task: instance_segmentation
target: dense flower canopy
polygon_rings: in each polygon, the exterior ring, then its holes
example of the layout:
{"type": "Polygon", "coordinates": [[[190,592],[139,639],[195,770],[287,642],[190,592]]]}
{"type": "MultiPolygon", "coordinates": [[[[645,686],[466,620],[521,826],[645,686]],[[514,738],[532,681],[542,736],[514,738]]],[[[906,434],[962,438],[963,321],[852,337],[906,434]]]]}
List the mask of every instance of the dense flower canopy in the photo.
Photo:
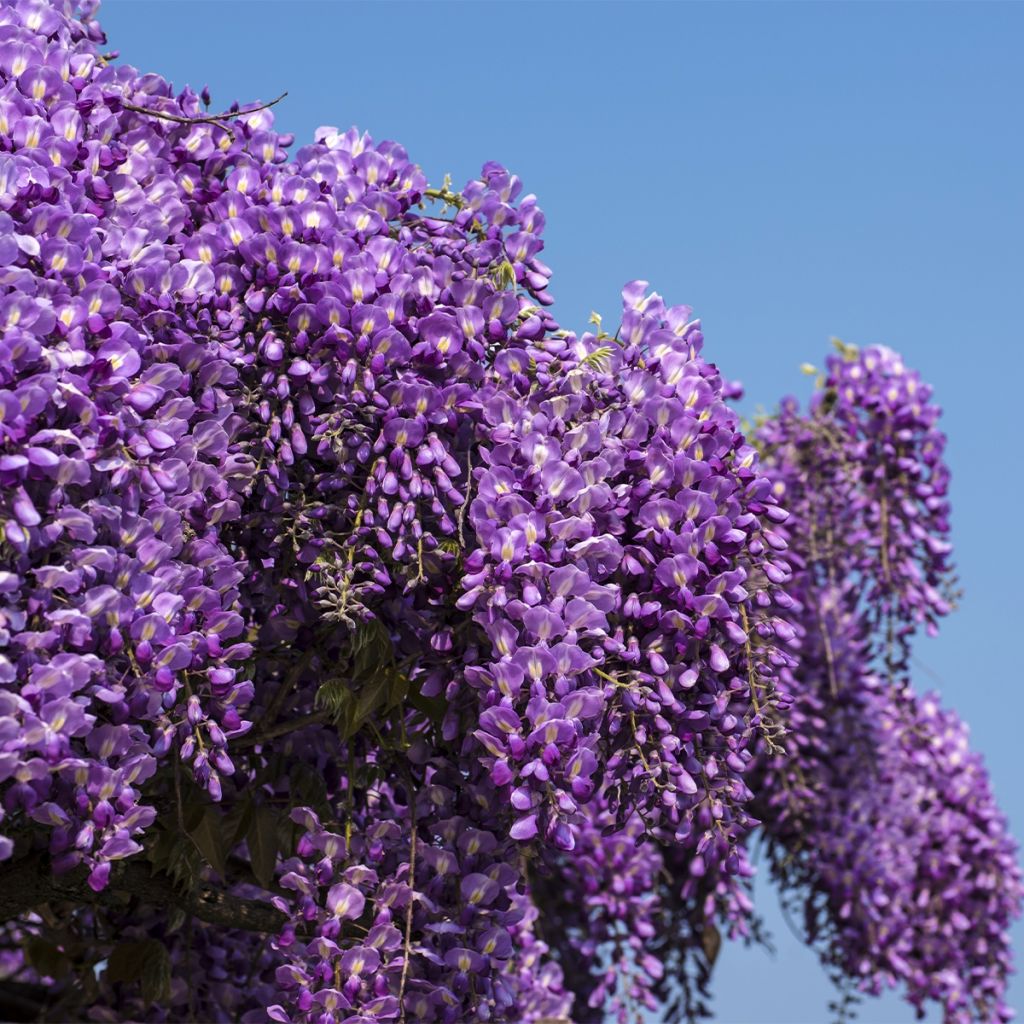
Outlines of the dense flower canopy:
{"type": "Polygon", "coordinates": [[[399,145],[325,127],[291,156],[267,105],[210,114],[207,98],[104,56],[93,4],[7,0],[0,7],[0,906],[0,1008],[23,1019],[282,1021],[286,1022],[631,1020],[641,1007],[675,1020],[708,1013],[708,985],[721,937],[760,937],[749,894],[751,843],[764,842],[776,876],[836,979],[870,994],[897,983],[916,1007],[936,1000],[950,1022],[1007,1020],[1008,932],[1022,895],[1015,848],[961,722],[908,680],[910,641],[951,609],[946,466],[928,388],[888,349],[843,350],[831,359],[809,410],[791,401],[751,432],[728,404],[737,391],[704,356],[700,322],[637,282],[627,285],[615,333],[562,331],[548,311],[550,271],[540,259],[544,214],[514,175],[492,163],[460,191],[430,186],[399,145]]]}

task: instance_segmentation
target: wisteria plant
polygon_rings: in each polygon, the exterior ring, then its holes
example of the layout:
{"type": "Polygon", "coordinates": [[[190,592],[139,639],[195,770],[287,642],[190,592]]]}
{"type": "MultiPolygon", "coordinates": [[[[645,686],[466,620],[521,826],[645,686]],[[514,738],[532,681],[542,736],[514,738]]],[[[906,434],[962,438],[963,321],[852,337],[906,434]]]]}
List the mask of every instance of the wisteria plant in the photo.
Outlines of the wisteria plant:
{"type": "Polygon", "coordinates": [[[787,399],[774,416],[747,427],[729,404],[739,393],[704,356],[700,322],[636,281],[625,286],[620,323],[574,335],[553,320],[539,206],[514,175],[492,163],[462,189],[431,187],[400,145],[326,127],[292,154],[266,103],[211,114],[208,99],[105,55],[94,3],[1,0],[0,38],[0,1016],[7,1020],[373,1022],[692,1020],[709,1014],[711,973],[722,939],[763,939],[750,896],[754,844],[847,998],[897,985],[920,1010],[936,1002],[948,1023],[1007,1021],[1008,930],[1022,899],[1015,847],[958,717],[910,686],[909,647],[920,626],[932,632],[953,603],[944,443],[928,388],[891,350],[843,348],[829,359],[809,408],[787,399]]]}

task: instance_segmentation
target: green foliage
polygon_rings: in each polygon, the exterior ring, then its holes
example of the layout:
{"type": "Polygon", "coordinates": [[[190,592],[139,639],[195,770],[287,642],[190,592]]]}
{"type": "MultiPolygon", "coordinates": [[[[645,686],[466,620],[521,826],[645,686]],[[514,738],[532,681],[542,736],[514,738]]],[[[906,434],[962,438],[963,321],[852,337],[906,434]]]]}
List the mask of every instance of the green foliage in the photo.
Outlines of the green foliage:
{"type": "Polygon", "coordinates": [[[271,808],[265,805],[255,805],[252,809],[251,819],[246,838],[252,869],[257,880],[265,889],[270,887],[274,874],[279,846],[278,831],[278,823],[279,815],[271,808]]]}
{"type": "Polygon", "coordinates": [[[135,983],[140,981],[143,999],[150,1004],[165,1001],[170,997],[171,975],[171,963],[166,947],[158,939],[148,938],[143,940],[124,942],[114,947],[107,961],[106,976],[110,982],[135,983]]]}
{"type": "Polygon", "coordinates": [[[443,696],[427,697],[415,688],[411,688],[408,697],[409,704],[419,711],[436,727],[440,727],[447,710],[447,703],[443,696]]]}
{"type": "Polygon", "coordinates": [[[845,360],[849,362],[854,361],[859,357],[859,349],[856,345],[844,342],[836,336],[830,339],[833,346],[842,357],[845,360]]]}
{"type": "Polygon", "coordinates": [[[239,801],[227,811],[223,818],[225,833],[228,837],[227,844],[228,851],[233,848],[245,839],[251,826],[254,808],[254,803],[251,795],[239,801]]]}
{"type": "Polygon", "coordinates": [[[580,360],[580,366],[592,368],[602,372],[607,372],[610,367],[610,359],[613,349],[609,346],[603,345],[596,348],[580,360]]]}
{"type": "Polygon", "coordinates": [[[25,957],[30,966],[41,976],[60,980],[69,973],[71,966],[69,959],[65,953],[55,944],[33,935],[27,938],[23,946],[25,957]]]}
{"type": "Polygon", "coordinates": [[[176,822],[164,820],[159,822],[151,840],[146,845],[146,854],[155,871],[162,872],[170,877],[179,891],[186,892],[194,888],[202,866],[199,852],[191,839],[178,828],[176,822]]]}
{"type": "Polygon", "coordinates": [[[501,291],[513,289],[516,285],[515,271],[513,265],[506,259],[499,264],[494,273],[494,280],[497,287],[501,291]]]}
{"type": "Polygon", "coordinates": [[[409,692],[409,679],[396,662],[392,640],[387,630],[378,619],[357,623],[353,634],[348,677],[334,676],[322,683],[316,694],[316,706],[326,709],[336,725],[343,740],[351,739],[376,713],[386,714],[403,703],[409,692]]]}
{"type": "MultiPolygon", "coordinates": [[[[285,748],[268,754],[265,765],[256,775],[250,790],[255,793],[267,785],[276,785],[282,779],[288,779],[289,797],[294,804],[312,807],[322,818],[329,818],[332,812],[327,800],[326,786],[322,774],[309,765],[299,762],[285,748]]],[[[279,849],[284,850],[289,848],[288,838],[291,833],[291,823],[286,814],[275,812],[279,823],[279,849]]],[[[251,802],[250,817],[246,819],[244,830],[240,829],[234,842],[240,842],[248,833],[251,826],[251,815],[256,805],[251,802]]]]}
{"type": "Polygon", "coordinates": [[[200,805],[196,804],[186,807],[185,826],[189,836],[202,857],[222,878],[226,877],[227,869],[226,865],[227,849],[223,813],[213,804],[200,805]]]}

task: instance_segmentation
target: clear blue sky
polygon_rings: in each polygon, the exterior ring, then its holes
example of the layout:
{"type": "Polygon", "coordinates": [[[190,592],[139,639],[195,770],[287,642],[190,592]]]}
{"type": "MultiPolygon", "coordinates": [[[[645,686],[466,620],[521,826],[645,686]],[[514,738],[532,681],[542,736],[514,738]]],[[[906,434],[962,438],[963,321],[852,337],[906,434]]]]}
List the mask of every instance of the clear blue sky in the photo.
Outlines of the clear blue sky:
{"type": "MultiPolygon", "coordinates": [[[[1017,518],[1024,504],[1016,445],[1021,423],[1024,254],[1024,137],[1022,130],[1024,7],[1018,4],[832,3],[379,3],[228,0],[106,0],[100,13],[112,45],[141,70],[161,73],[177,86],[210,84],[216,108],[290,91],[278,110],[278,125],[304,143],[317,125],[359,126],[379,138],[398,139],[435,182],[448,170],[459,186],[491,158],[507,164],[539,198],[548,220],[545,260],[553,267],[557,314],[565,326],[583,330],[591,308],[615,317],[622,283],[645,277],[670,301],[691,303],[705,321],[706,354],[747,386],[749,410],[806,387],[797,367],[822,360],[829,338],[894,346],[935,385],[950,437],[955,539],[966,597],[940,638],[919,643],[919,687],[936,686],[972,725],[974,742],[987,756],[997,792],[1019,835],[1024,835],[1019,585],[1024,574],[1017,518]]],[[[763,951],[726,947],[717,969],[717,1019],[726,1024],[824,1024],[830,989],[814,958],[792,939],[766,883],[757,897],[780,950],[773,961],[763,951]]],[[[859,1019],[866,1024],[894,1024],[915,1019],[898,998],[866,1002],[859,1019]]],[[[1024,1009],[1024,982],[1016,983],[1012,997],[1024,1009]]]]}

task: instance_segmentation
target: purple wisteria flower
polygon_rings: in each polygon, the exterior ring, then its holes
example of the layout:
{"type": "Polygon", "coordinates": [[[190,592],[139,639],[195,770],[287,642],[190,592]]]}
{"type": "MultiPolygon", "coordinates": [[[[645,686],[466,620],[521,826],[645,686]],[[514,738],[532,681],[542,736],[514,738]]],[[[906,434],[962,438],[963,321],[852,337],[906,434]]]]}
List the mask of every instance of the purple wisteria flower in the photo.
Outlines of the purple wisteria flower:
{"type": "Polygon", "coordinates": [[[363,1024],[375,1021],[531,1021],[700,1015],[719,935],[752,935],[748,843],[761,825],[781,880],[825,911],[809,917],[828,964],[869,991],[900,980],[915,1006],[937,999],[951,1021],[1006,1019],[1007,928],[1021,901],[1013,846],[960,722],[908,688],[909,640],[950,610],[947,475],[929,391],[888,349],[843,350],[807,414],[790,402],[751,440],[728,403],[740,390],[704,358],[701,323],[636,280],[624,287],[618,328],[573,335],[554,321],[538,202],[508,170],[491,162],[460,191],[431,187],[400,144],[326,126],[295,152],[265,104],[211,114],[209,91],[180,90],[107,54],[91,0],[5,0],[0,10],[0,877],[10,917],[1,924],[0,984],[42,999],[39,1017],[363,1024]]]}

